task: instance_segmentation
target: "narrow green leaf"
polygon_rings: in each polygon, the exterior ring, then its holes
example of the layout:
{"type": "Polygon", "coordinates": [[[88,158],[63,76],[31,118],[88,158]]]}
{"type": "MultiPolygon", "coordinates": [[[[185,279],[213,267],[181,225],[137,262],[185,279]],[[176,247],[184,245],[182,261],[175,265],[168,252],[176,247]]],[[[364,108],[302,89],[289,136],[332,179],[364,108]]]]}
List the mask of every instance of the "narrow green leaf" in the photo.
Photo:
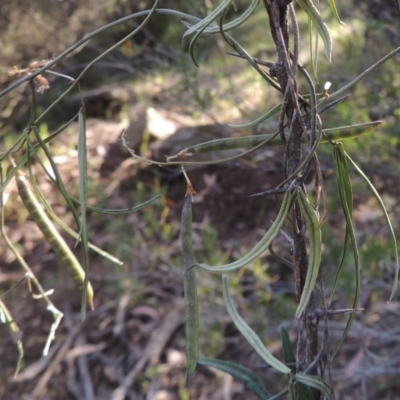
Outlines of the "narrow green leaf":
{"type": "MultiPolygon", "coordinates": [[[[30,158],[36,153],[36,149],[42,149],[46,155],[47,158],[50,164],[55,177],[56,178],[52,177],[57,187],[67,204],[68,208],[72,214],[79,230],[80,230],[80,219],[75,206],[72,201],[67,190],[66,189],[59,172],[57,166],[49,149],[46,141],[42,139],[38,131],[37,127],[33,127],[33,131],[38,142],[38,147],[34,146],[27,136],[28,150],[29,157],[27,157],[28,164],[29,166],[30,158]]],[[[43,167],[43,169],[49,176],[49,172],[47,168],[43,167]]],[[[35,193],[39,190],[36,185],[34,185],[35,193]]],[[[30,176],[33,176],[32,172],[30,176]]],[[[19,166],[19,163],[16,165],[19,166]]]]}
{"type": "Polygon", "coordinates": [[[196,67],[199,67],[199,63],[198,63],[194,54],[194,47],[197,40],[206,28],[206,26],[203,27],[203,28],[197,31],[191,40],[189,46],[188,50],[190,57],[192,61],[196,67]]]}
{"type": "MultiPolygon", "coordinates": [[[[287,328],[283,325],[281,325],[280,328],[281,331],[282,345],[285,363],[289,365],[296,362],[294,351],[287,328]]],[[[294,394],[293,399],[297,399],[296,394],[297,392],[300,400],[314,400],[314,397],[307,385],[298,382],[295,386],[291,381],[290,385],[292,385],[291,388],[294,394]]],[[[295,371],[295,365],[294,366],[291,371],[295,371]]]]}
{"type": "MultiPolygon", "coordinates": [[[[55,213],[41,192],[38,188],[34,191],[39,200],[43,205],[46,211],[53,220],[66,232],[71,236],[75,238],[76,240],[81,241],[81,236],[63,222],[55,213]]],[[[107,252],[103,250],[89,242],[88,243],[88,247],[95,252],[105,258],[114,263],[119,265],[123,265],[123,262],[118,259],[107,252]]],[[[49,173],[48,175],[53,179],[49,173]]],[[[90,207],[87,208],[90,209],[90,207]]]]}
{"type": "Polygon", "coordinates": [[[298,192],[286,192],[277,217],[270,228],[259,242],[245,255],[238,260],[231,263],[219,266],[211,266],[203,263],[199,264],[192,264],[194,265],[191,267],[198,266],[212,272],[226,272],[240,268],[248,264],[254,260],[267,250],[269,246],[279,233],[288,215],[292,205],[298,192]]]}
{"type": "Polygon", "coordinates": [[[225,303],[229,314],[236,327],[248,342],[264,361],[273,368],[285,374],[289,374],[292,371],[288,367],[272,355],[264,345],[261,340],[257,335],[247,324],[240,316],[234,306],[230,297],[228,289],[228,280],[226,276],[222,276],[223,288],[223,294],[225,303]]]}
{"type": "Polygon", "coordinates": [[[255,373],[239,364],[227,361],[220,360],[211,358],[203,358],[198,361],[199,365],[215,368],[231,375],[231,376],[245,384],[259,399],[266,400],[271,398],[271,394],[266,390],[262,381],[255,373]]]}
{"type": "Polygon", "coordinates": [[[79,195],[81,211],[81,229],[85,236],[86,235],[87,229],[86,223],[87,203],[87,168],[88,170],[87,158],[86,128],[84,109],[79,110],[78,119],[79,132],[78,139],[78,152],[79,174],[79,195]]]}
{"type": "MultiPolygon", "coordinates": [[[[342,188],[343,186],[343,191],[346,195],[346,201],[348,209],[350,213],[350,217],[352,217],[353,205],[352,185],[351,184],[350,176],[347,170],[347,163],[343,164],[343,160],[338,153],[334,147],[335,168],[336,178],[340,177],[342,188]]],[[[337,285],[340,274],[344,265],[346,255],[348,250],[350,238],[350,233],[348,228],[346,224],[346,229],[345,236],[343,244],[343,248],[340,262],[336,271],[333,284],[332,291],[329,302],[330,305],[332,302],[337,285]]]]}
{"type": "Polygon", "coordinates": [[[318,54],[318,32],[319,31],[315,30],[315,46],[313,45],[314,25],[311,18],[309,17],[308,16],[309,34],[310,55],[310,59],[314,78],[317,84],[318,82],[317,76],[318,54]]]}
{"type": "Polygon", "coordinates": [[[192,198],[189,193],[185,198],[182,213],[181,244],[182,248],[184,275],[184,297],[186,322],[185,326],[186,330],[186,349],[187,365],[186,384],[189,386],[191,378],[195,371],[198,360],[199,326],[197,291],[195,269],[187,270],[193,263],[192,223],[192,198]]]}
{"type": "Polygon", "coordinates": [[[323,40],[325,49],[325,53],[327,58],[329,62],[331,61],[332,47],[332,39],[328,28],[326,24],[322,20],[321,16],[319,12],[311,0],[297,0],[298,4],[302,7],[312,21],[319,33],[323,40]]]}
{"type": "Polygon", "coordinates": [[[233,37],[228,34],[224,34],[223,38],[224,38],[231,47],[242,57],[247,60],[250,65],[258,72],[261,77],[265,80],[273,87],[280,92],[281,90],[277,81],[271,77],[271,75],[261,68],[247,52],[233,37]]]}
{"type": "Polygon", "coordinates": [[[306,277],[303,289],[295,315],[298,319],[306,309],[312,293],[314,289],[319,272],[321,260],[321,251],[322,247],[321,240],[321,230],[317,214],[309,202],[304,192],[300,190],[299,193],[299,200],[298,202],[300,206],[302,214],[306,221],[309,234],[309,240],[310,246],[309,260],[306,277]]]}
{"type": "Polygon", "coordinates": [[[304,383],[299,383],[298,385],[298,389],[300,400],[315,400],[315,398],[312,393],[310,389],[307,385],[302,384],[304,383]]]}
{"type": "MultiPolygon", "coordinates": [[[[224,32],[229,31],[239,26],[243,23],[252,15],[259,4],[260,0],[252,0],[252,1],[247,10],[239,17],[231,22],[227,23],[222,26],[224,32]]],[[[204,33],[213,34],[220,33],[220,27],[213,24],[212,26],[208,26],[203,32],[204,33]]],[[[203,21],[199,18],[193,17],[192,21],[196,21],[198,22],[203,21]]],[[[189,28],[194,27],[188,23],[184,22],[184,25],[189,28]]],[[[187,36],[187,31],[186,34],[187,36]]]]}
{"type": "Polygon", "coordinates": [[[346,24],[342,21],[341,20],[338,13],[338,9],[337,11],[335,0],[328,0],[331,7],[333,13],[338,22],[342,25],[345,26],[346,24]]]}
{"type": "Polygon", "coordinates": [[[237,12],[238,11],[237,0],[233,0],[233,7],[235,12],[237,12]]]}
{"type": "Polygon", "coordinates": [[[193,62],[197,67],[199,66],[194,55],[194,46],[197,40],[200,36],[206,29],[217,17],[225,12],[230,6],[234,0],[224,0],[213,12],[198,23],[193,26],[186,31],[183,36],[183,40],[187,36],[194,32],[195,34],[190,42],[188,51],[191,58],[193,62]]]}
{"type": "Polygon", "coordinates": [[[81,210],[81,223],[79,235],[80,234],[84,257],[84,261],[85,279],[82,296],[81,315],[83,320],[86,318],[86,302],[85,300],[87,296],[89,281],[89,264],[87,224],[86,216],[87,218],[87,170],[88,168],[87,159],[86,125],[85,120],[84,108],[80,109],[78,117],[78,125],[79,129],[78,138],[78,157],[79,179],[79,195],[81,210]]]}
{"type": "MultiPolygon", "coordinates": [[[[235,28],[241,25],[242,24],[252,15],[259,4],[261,0],[252,0],[247,10],[239,17],[233,21],[225,24],[222,27],[224,32],[226,32],[235,28]]],[[[203,32],[208,33],[218,33],[220,32],[220,28],[216,26],[214,27],[209,27],[203,32]]]]}
{"type": "Polygon", "coordinates": [[[289,333],[285,325],[281,324],[283,325],[280,325],[280,329],[282,345],[283,356],[284,358],[285,364],[295,364],[296,360],[293,348],[293,346],[290,339],[289,333]]]}
{"type": "Polygon", "coordinates": [[[320,378],[316,376],[299,373],[294,376],[294,377],[297,381],[306,385],[310,387],[312,387],[319,390],[320,391],[329,399],[331,398],[331,390],[329,386],[320,378]]]}
{"type": "MultiPolygon", "coordinates": [[[[353,201],[350,177],[347,166],[347,162],[342,143],[335,143],[334,150],[335,172],[341,202],[346,222],[346,229],[351,241],[355,264],[355,286],[356,284],[352,308],[357,308],[361,283],[361,268],[357,242],[353,225],[352,220],[353,201]]],[[[332,360],[345,339],[353,321],[354,317],[354,312],[350,315],[344,331],[332,357],[332,360]]]]}
{"type": "MultiPolygon", "coordinates": [[[[16,153],[19,152],[24,145],[26,140],[25,135],[20,135],[16,140],[10,147],[8,150],[2,151],[0,153],[0,162],[7,158],[11,157],[11,155],[16,153]]],[[[4,141],[3,144],[5,144],[4,141]]]]}
{"type": "Polygon", "coordinates": [[[333,282],[331,295],[329,299],[328,304],[329,305],[332,303],[336,289],[340,274],[344,265],[345,260],[347,253],[350,239],[349,234],[347,227],[346,226],[345,237],[343,243],[342,253],[340,261],[338,266],[336,269],[335,276],[333,282]]]}
{"type": "Polygon", "coordinates": [[[290,381],[289,384],[289,400],[296,400],[296,384],[294,382],[290,381]]]}
{"type": "Polygon", "coordinates": [[[329,99],[332,99],[337,97],[341,95],[357,84],[357,83],[363,79],[369,74],[375,70],[381,65],[400,52],[400,47],[398,47],[385,56],[366,70],[355,78],[350,82],[335,92],[334,93],[330,93],[329,99]]]}
{"type": "Polygon", "coordinates": [[[266,113],[255,120],[248,123],[242,124],[229,124],[229,126],[236,128],[246,128],[255,126],[266,120],[277,113],[277,112],[281,110],[282,104],[282,102],[274,107],[266,113]]]}
{"type": "MultiPolygon", "coordinates": [[[[35,152],[41,145],[40,143],[36,143],[32,149],[28,147],[28,152],[21,157],[14,168],[8,173],[6,178],[0,186],[0,193],[3,193],[4,189],[14,177],[16,174],[27,162],[28,157],[31,157],[35,152]]],[[[76,115],[64,125],[47,137],[43,139],[43,143],[48,143],[57,136],[76,119],[77,115],[76,115]]],[[[0,162],[8,155],[8,151],[4,156],[0,158],[0,162]]],[[[26,138],[22,136],[24,140],[22,140],[21,147],[24,142],[26,138]]],[[[19,141],[15,142],[19,144],[19,141]]],[[[14,146],[11,147],[14,148],[14,146]]]]}
{"type": "MultiPolygon", "coordinates": [[[[17,177],[17,186],[20,197],[29,214],[51,246],[53,251],[57,254],[69,274],[79,289],[83,291],[85,279],[85,273],[79,262],[57,230],[30,189],[26,177],[20,173],[17,177]]],[[[93,307],[93,290],[89,282],[85,299],[92,309],[93,307]]],[[[32,183],[36,186],[36,191],[39,191],[36,183],[33,179],[32,183]]]]}
{"type": "Polygon", "coordinates": [[[183,39],[193,33],[196,32],[203,30],[209,25],[223,12],[225,8],[230,6],[232,4],[233,0],[224,0],[220,5],[215,8],[210,14],[191,27],[184,33],[183,38],[183,39]]]}
{"type": "MultiPolygon", "coordinates": [[[[159,195],[157,195],[152,198],[142,203],[131,208],[125,209],[105,209],[93,206],[87,206],[88,210],[104,214],[117,215],[129,214],[137,212],[155,202],[161,198],[163,196],[159,195]]],[[[75,203],[75,201],[79,203],[76,199],[72,199],[75,203]]]]}
{"type": "MultiPolygon", "coordinates": [[[[180,151],[178,154],[167,158],[167,162],[184,157],[190,157],[198,154],[202,154],[210,152],[238,149],[243,148],[250,149],[260,145],[264,142],[263,146],[277,146],[283,144],[281,137],[275,133],[274,134],[256,135],[252,135],[240,137],[218,139],[196,144],[180,151]]],[[[368,123],[356,124],[349,126],[344,126],[322,130],[321,143],[325,143],[344,140],[354,138],[369,132],[379,126],[383,121],[374,121],[368,123]]],[[[302,136],[302,143],[308,143],[309,140],[308,134],[302,136]]]]}
{"type": "MultiPolygon", "coordinates": [[[[22,267],[26,274],[25,277],[31,282],[47,305],[47,310],[53,314],[54,320],[50,328],[43,351],[43,356],[46,356],[51,343],[54,339],[56,330],[60,323],[63,316],[63,313],[56,308],[49,298],[48,293],[46,293],[41,285],[32,271],[11,241],[6,232],[4,218],[4,196],[0,194],[0,231],[6,245],[11,250],[20,266],[22,267]]],[[[3,183],[3,170],[0,162],[0,183],[3,183]]],[[[7,320],[7,316],[3,310],[3,318],[7,320]]],[[[11,163],[15,168],[15,164],[11,158],[11,163]]],[[[20,368],[18,364],[16,368],[20,368]]]]}
{"type": "Polygon", "coordinates": [[[321,138],[321,143],[325,143],[327,142],[344,140],[357,137],[361,135],[369,132],[381,125],[383,121],[378,120],[366,123],[355,124],[348,126],[343,126],[334,128],[326,129],[322,131],[325,138],[321,138]]]}
{"type": "Polygon", "coordinates": [[[344,153],[347,159],[348,159],[359,174],[364,180],[370,188],[378,202],[382,210],[384,215],[391,234],[394,250],[395,261],[396,263],[395,278],[393,284],[392,290],[389,301],[391,301],[394,295],[397,288],[398,283],[399,271],[400,268],[399,263],[398,250],[396,236],[391,222],[385,206],[382,199],[372,183],[368,178],[358,166],[345,151],[344,153]]]}

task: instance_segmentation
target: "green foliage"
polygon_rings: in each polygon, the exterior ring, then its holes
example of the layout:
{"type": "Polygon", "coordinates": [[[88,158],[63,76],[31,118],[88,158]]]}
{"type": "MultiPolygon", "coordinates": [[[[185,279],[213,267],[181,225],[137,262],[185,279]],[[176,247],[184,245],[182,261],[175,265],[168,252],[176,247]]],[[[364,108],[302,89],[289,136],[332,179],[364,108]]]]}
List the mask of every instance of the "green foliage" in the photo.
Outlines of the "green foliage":
{"type": "Polygon", "coordinates": [[[208,358],[204,358],[199,360],[199,365],[220,369],[220,370],[230,374],[235,378],[244,383],[259,399],[266,400],[272,397],[270,393],[266,390],[260,378],[248,369],[238,364],[230,362],[214,359],[208,358]]]}
{"type": "MultiPolygon", "coordinates": [[[[163,24],[160,29],[173,39],[181,29],[178,22],[169,30],[165,21],[170,17],[180,18],[186,29],[182,39],[192,36],[187,50],[195,66],[206,60],[205,49],[195,50],[206,35],[219,35],[234,52],[251,66],[264,86],[275,91],[279,100],[269,110],[261,109],[257,120],[239,126],[246,127],[266,121],[279,112],[277,131],[273,134],[224,139],[200,143],[169,156],[165,162],[155,161],[136,154],[128,145],[123,134],[123,144],[135,160],[155,166],[180,166],[187,182],[187,191],[181,219],[181,242],[183,261],[170,257],[182,265],[184,291],[187,365],[186,386],[193,379],[198,364],[219,369],[241,381],[260,399],[273,399],[289,392],[290,398],[313,399],[321,394],[330,399],[333,389],[325,381],[324,368],[316,368],[321,361],[327,369],[349,332],[354,316],[352,312],[333,356],[327,350],[328,306],[332,303],[336,288],[349,279],[348,295],[352,297],[351,311],[356,310],[361,292],[362,261],[379,265],[389,247],[394,255],[396,268],[391,299],[397,286],[399,269],[398,249],[394,230],[383,201],[371,182],[345,150],[342,141],[361,135],[379,126],[381,121],[370,122],[366,111],[357,112],[358,123],[354,123],[354,110],[358,104],[357,99],[344,101],[341,97],[384,63],[399,53],[400,48],[393,50],[333,93],[328,93],[328,88],[317,94],[314,81],[300,62],[300,39],[298,23],[293,4],[279,8],[276,2],[264,2],[278,59],[276,63],[255,59],[226,31],[235,30],[252,17],[261,1],[253,0],[230,21],[227,17],[232,10],[236,11],[236,1],[223,0],[203,18],[170,9],[160,9],[156,0],[150,10],[142,10],[105,25],[88,34],[53,59],[13,72],[24,76],[0,92],[0,97],[19,87],[24,82],[31,82],[31,111],[28,126],[1,156],[0,161],[10,165],[0,187],[3,193],[15,176],[24,205],[54,251],[60,258],[83,294],[81,317],[85,317],[85,303],[92,305],[93,291],[89,281],[89,248],[119,265],[118,257],[126,259],[134,258],[133,252],[143,241],[158,235],[167,247],[176,237],[172,224],[164,223],[161,227],[158,216],[166,207],[157,193],[148,201],[144,182],[137,181],[133,195],[134,207],[122,210],[111,210],[89,205],[90,188],[84,101],[80,87],[82,79],[94,65],[135,36],[156,15],[163,24]],[[202,270],[214,273],[225,273],[254,267],[254,276],[260,280],[260,259],[282,233],[286,223],[291,226],[294,274],[297,309],[290,311],[299,324],[299,336],[303,330],[306,338],[299,337],[296,352],[286,328],[281,324],[283,362],[264,345],[268,339],[260,337],[240,315],[229,292],[227,275],[222,276],[223,301],[233,324],[250,346],[264,362],[282,376],[285,386],[279,394],[272,396],[254,372],[240,364],[209,358],[198,359],[202,331],[198,308],[202,295],[212,289],[198,287],[196,273],[202,270]],[[266,233],[251,249],[237,260],[231,261],[218,247],[218,237],[211,227],[204,227],[201,243],[204,251],[196,251],[193,240],[192,211],[192,197],[195,193],[185,166],[206,166],[239,159],[269,145],[282,145],[284,179],[275,188],[257,195],[275,195],[280,208],[266,233]],[[70,93],[77,89],[82,105],[76,117],[78,121],[78,200],[66,186],[58,169],[50,143],[69,126],[72,120],[50,135],[46,134],[44,118],[70,93]],[[137,19],[141,20],[139,26],[92,59],[76,78],[61,76],[69,81],[68,88],[42,111],[36,102],[36,92],[47,90],[46,80],[41,74],[50,73],[55,66],[91,39],[119,25],[137,19]],[[323,142],[332,148],[336,189],[345,222],[343,230],[344,240],[339,250],[332,247],[331,262],[335,270],[334,276],[321,276],[322,261],[326,258],[322,253],[325,234],[321,234],[323,221],[320,211],[322,187],[317,151],[323,142]],[[359,247],[354,222],[351,166],[372,192],[383,214],[390,233],[391,247],[386,243],[359,247]],[[123,215],[137,211],[146,224],[143,237],[138,232],[132,237],[118,239],[113,256],[91,244],[87,216],[89,212],[97,212],[110,221],[108,228],[115,236],[126,225],[123,215]],[[36,166],[40,167],[67,205],[76,225],[76,231],[62,223],[39,189],[34,176],[36,166]],[[49,216],[81,244],[84,256],[83,268],[77,261],[51,221],[49,216]],[[205,161],[185,160],[193,155],[239,148],[247,149],[229,158],[205,161]],[[339,123],[326,130],[322,123],[325,109],[336,105],[339,123]],[[34,185],[35,195],[22,186],[21,171],[27,171],[34,185]],[[315,171],[314,195],[307,194],[305,183],[311,170],[315,171]],[[326,323],[323,343],[318,346],[318,324],[324,318],[326,323]],[[296,73],[307,81],[306,92],[300,94],[296,73]],[[351,258],[355,262],[352,276],[344,268],[351,258]],[[325,303],[327,285],[331,292],[330,304],[325,303]],[[292,31],[281,22],[289,18],[292,31]]],[[[49,296],[7,235],[2,204],[2,236],[55,318],[43,353],[46,353],[63,314],[50,301],[49,296]]],[[[318,8],[318,2],[297,0],[309,19],[310,39],[315,32],[322,38],[327,59],[332,57],[332,38],[318,8]]],[[[212,90],[200,86],[191,92],[193,101],[202,109],[213,103],[212,90]]],[[[2,301],[0,318],[6,321],[14,332],[18,331],[2,301]]],[[[311,39],[311,60],[317,80],[317,36],[313,47],[311,39]]],[[[361,153],[368,145],[368,141],[363,137],[348,148],[361,153]]],[[[182,59],[179,64],[186,77],[197,77],[197,72],[187,70],[182,59]]],[[[334,0],[328,1],[336,20],[341,22],[334,0]]],[[[363,103],[374,102],[375,96],[362,92],[363,103]]],[[[188,9],[204,11],[196,2],[191,2],[188,9]]],[[[122,289],[136,289],[136,282],[131,282],[122,289]]],[[[394,96],[398,91],[393,87],[387,94],[394,96]]],[[[21,362],[23,350],[19,341],[19,357],[21,362]]],[[[181,387],[182,397],[188,397],[188,392],[181,387]]],[[[155,255],[160,249],[156,247],[149,251],[155,255]]],[[[145,139],[142,150],[148,145],[145,139]]],[[[183,85],[189,87],[189,79],[183,85]]]]}

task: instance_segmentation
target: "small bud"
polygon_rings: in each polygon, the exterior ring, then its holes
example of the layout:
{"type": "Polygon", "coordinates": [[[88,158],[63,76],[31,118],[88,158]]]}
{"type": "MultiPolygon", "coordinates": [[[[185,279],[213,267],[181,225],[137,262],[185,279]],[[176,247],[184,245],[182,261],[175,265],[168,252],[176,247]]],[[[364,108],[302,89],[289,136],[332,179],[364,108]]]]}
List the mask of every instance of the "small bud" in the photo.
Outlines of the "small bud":
{"type": "Polygon", "coordinates": [[[49,61],[47,60],[43,60],[39,61],[34,61],[28,65],[30,70],[35,70],[45,66],[49,61]]]}
{"type": "Polygon", "coordinates": [[[331,82],[327,81],[324,86],[324,88],[322,92],[322,96],[326,97],[330,97],[329,96],[328,90],[329,90],[331,86],[331,82]]]}
{"type": "Polygon", "coordinates": [[[21,74],[20,70],[17,66],[13,66],[8,72],[8,76],[11,77],[17,77],[21,76],[21,74]]]}
{"type": "Polygon", "coordinates": [[[34,82],[36,86],[36,92],[40,94],[44,94],[50,87],[49,83],[47,79],[41,75],[39,75],[34,78],[34,82]]]}

